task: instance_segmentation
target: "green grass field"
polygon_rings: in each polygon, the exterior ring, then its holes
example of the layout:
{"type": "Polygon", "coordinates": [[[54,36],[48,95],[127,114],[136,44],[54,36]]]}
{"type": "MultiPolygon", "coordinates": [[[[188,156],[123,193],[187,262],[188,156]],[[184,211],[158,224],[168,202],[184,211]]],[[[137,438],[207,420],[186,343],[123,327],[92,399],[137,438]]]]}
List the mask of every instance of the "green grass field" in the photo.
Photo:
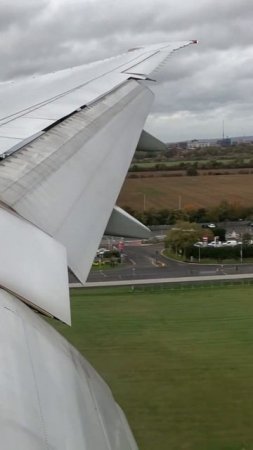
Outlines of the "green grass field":
{"type": "Polygon", "coordinates": [[[168,290],[150,289],[131,292],[129,288],[72,291],[72,329],[56,323],[55,327],[80,350],[99,372],[111,387],[115,397],[125,411],[141,450],[248,450],[253,448],[253,286],[202,287],[168,290]]]}

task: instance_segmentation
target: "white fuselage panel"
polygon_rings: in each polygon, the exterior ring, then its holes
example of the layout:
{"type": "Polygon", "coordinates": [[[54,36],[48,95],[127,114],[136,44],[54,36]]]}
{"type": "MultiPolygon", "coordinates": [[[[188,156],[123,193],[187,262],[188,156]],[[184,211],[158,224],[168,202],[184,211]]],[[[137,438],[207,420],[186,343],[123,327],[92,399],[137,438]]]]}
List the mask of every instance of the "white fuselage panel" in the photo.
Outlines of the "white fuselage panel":
{"type": "Polygon", "coordinates": [[[71,345],[40,317],[21,302],[6,292],[0,289],[0,318],[1,322],[0,331],[0,364],[1,368],[0,387],[0,424],[1,450],[44,450],[48,449],[67,450],[138,450],[123,414],[113,398],[110,389],[86,360],[71,345]]]}

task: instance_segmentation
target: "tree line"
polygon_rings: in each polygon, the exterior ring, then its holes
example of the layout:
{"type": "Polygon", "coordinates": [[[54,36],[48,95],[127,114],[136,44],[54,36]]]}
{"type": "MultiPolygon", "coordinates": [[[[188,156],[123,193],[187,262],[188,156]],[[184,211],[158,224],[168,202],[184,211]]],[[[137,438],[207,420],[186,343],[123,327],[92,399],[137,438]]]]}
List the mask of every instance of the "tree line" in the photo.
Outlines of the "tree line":
{"type": "Polygon", "coordinates": [[[151,208],[144,211],[136,210],[127,205],[123,206],[124,209],[147,226],[156,225],[173,225],[179,220],[198,223],[213,222],[236,221],[242,219],[250,220],[253,219],[253,206],[251,207],[244,206],[237,203],[233,203],[223,200],[217,206],[206,208],[203,207],[199,208],[189,205],[182,209],[171,209],[165,208],[159,209],[151,208]]]}
{"type": "Polygon", "coordinates": [[[198,170],[224,169],[238,169],[253,168],[253,159],[245,160],[241,158],[230,160],[219,160],[213,159],[205,161],[200,162],[194,161],[186,161],[188,162],[181,161],[174,164],[166,164],[166,162],[157,162],[147,166],[140,163],[131,165],[128,172],[130,173],[143,172],[148,172],[165,171],[172,172],[178,170],[185,170],[187,175],[198,175],[198,170]]]}

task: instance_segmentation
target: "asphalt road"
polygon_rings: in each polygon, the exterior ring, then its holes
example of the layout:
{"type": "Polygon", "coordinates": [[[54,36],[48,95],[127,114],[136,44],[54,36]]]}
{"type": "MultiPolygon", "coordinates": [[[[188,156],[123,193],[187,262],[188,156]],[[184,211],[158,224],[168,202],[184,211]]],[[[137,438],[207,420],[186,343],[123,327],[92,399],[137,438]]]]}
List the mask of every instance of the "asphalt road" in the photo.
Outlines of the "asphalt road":
{"type": "Polygon", "coordinates": [[[208,265],[204,265],[196,263],[183,263],[165,258],[160,253],[163,248],[163,244],[154,244],[156,245],[125,246],[124,263],[114,268],[110,268],[98,270],[92,270],[89,275],[87,282],[130,280],[187,277],[200,276],[242,274],[253,273],[253,264],[247,264],[227,265],[222,266],[217,264],[208,265]]]}

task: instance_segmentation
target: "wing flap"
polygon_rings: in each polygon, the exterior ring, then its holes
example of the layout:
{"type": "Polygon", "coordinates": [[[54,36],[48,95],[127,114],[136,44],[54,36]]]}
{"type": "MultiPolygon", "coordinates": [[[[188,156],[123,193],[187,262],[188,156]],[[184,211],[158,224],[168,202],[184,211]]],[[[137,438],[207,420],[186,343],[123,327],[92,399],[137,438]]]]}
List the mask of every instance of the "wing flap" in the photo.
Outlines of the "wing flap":
{"type": "Polygon", "coordinates": [[[105,235],[115,236],[130,237],[136,238],[145,239],[150,237],[151,233],[150,229],[144,225],[139,221],[121,208],[116,205],[113,210],[105,231],[105,235]]]}
{"type": "Polygon", "coordinates": [[[1,252],[0,250],[0,286],[16,295],[34,308],[46,314],[48,314],[70,325],[71,321],[70,314],[70,307],[68,283],[66,249],[53,239],[37,228],[14,214],[0,207],[1,252]]]}
{"type": "Polygon", "coordinates": [[[144,130],[143,130],[138,143],[137,150],[142,151],[166,151],[167,149],[166,145],[162,141],[158,139],[154,136],[144,130]]]}
{"type": "Polygon", "coordinates": [[[85,281],[98,246],[109,219],[135,150],[153,99],[153,94],[135,81],[129,81],[90,108],[84,109],[50,130],[23,149],[1,162],[0,199],[17,212],[63,244],[67,250],[69,266],[81,281],[85,281]]]}

